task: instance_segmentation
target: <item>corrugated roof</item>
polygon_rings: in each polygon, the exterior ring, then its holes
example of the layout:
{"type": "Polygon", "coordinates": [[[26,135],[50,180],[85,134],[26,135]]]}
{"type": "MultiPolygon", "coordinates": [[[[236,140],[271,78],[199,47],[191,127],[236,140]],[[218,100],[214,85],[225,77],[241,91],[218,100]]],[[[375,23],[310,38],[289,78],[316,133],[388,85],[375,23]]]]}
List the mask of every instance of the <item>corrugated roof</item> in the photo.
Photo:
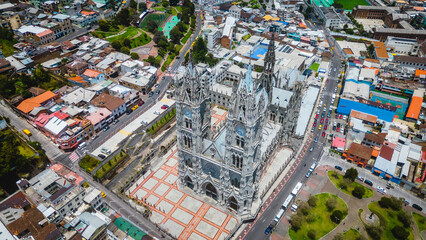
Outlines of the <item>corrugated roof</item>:
{"type": "Polygon", "coordinates": [[[416,77],[420,77],[422,75],[426,75],[426,70],[424,70],[416,69],[415,74],[416,77]]]}
{"type": "Polygon", "coordinates": [[[50,91],[47,91],[33,98],[26,99],[19,104],[17,108],[19,110],[23,112],[24,113],[28,113],[36,107],[37,107],[41,106],[41,104],[51,99],[56,97],[56,94],[50,91]]]}
{"type": "Polygon", "coordinates": [[[420,114],[422,102],[423,102],[423,98],[415,96],[413,96],[411,100],[411,102],[406,115],[407,118],[416,119],[418,119],[420,114]]]}
{"type": "Polygon", "coordinates": [[[354,110],[352,110],[350,116],[351,117],[357,118],[368,122],[376,123],[378,118],[379,117],[375,116],[365,113],[354,110]]]}
{"type": "Polygon", "coordinates": [[[101,75],[101,72],[91,69],[88,69],[82,74],[88,77],[97,78],[100,73],[101,75]]]}
{"type": "Polygon", "coordinates": [[[383,58],[387,59],[389,57],[387,52],[386,47],[384,42],[373,42],[374,45],[377,58],[383,58]]]}

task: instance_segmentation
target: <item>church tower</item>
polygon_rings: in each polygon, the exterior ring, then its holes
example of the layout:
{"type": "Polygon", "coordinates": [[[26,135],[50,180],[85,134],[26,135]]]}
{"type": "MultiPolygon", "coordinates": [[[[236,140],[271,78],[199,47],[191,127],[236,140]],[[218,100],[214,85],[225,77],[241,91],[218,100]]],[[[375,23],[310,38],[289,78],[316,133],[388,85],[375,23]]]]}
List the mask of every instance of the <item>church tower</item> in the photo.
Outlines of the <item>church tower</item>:
{"type": "Polygon", "coordinates": [[[255,89],[252,79],[251,65],[249,65],[248,70],[244,78],[239,81],[238,88],[234,87],[233,96],[231,100],[232,104],[229,109],[228,119],[226,123],[225,159],[224,170],[221,177],[227,185],[223,187],[233,189],[229,193],[228,200],[230,207],[236,210],[240,213],[250,212],[251,206],[254,199],[257,198],[258,182],[260,174],[261,164],[261,148],[264,113],[267,107],[268,98],[265,89],[255,89]]]}
{"type": "Polygon", "coordinates": [[[178,80],[177,87],[176,116],[178,153],[179,163],[179,184],[184,185],[184,175],[185,171],[190,170],[194,178],[188,185],[196,191],[198,191],[198,187],[197,180],[200,176],[201,166],[199,157],[196,157],[202,152],[203,144],[203,139],[208,138],[211,130],[210,101],[210,97],[208,87],[200,78],[196,68],[193,62],[192,52],[190,52],[189,59],[187,66],[187,70],[183,78],[178,80]]]}
{"type": "Polygon", "coordinates": [[[275,84],[276,87],[276,83],[273,82],[277,80],[275,74],[274,76],[275,58],[275,45],[274,36],[275,32],[271,30],[272,36],[269,42],[268,49],[265,55],[264,60],[264,68],[261,77],[259,78],[260,82],[260,87],[261,85],[265,89],[269,96],[269,100],[271,100],[272,94],[272,89],[275,84]]]}

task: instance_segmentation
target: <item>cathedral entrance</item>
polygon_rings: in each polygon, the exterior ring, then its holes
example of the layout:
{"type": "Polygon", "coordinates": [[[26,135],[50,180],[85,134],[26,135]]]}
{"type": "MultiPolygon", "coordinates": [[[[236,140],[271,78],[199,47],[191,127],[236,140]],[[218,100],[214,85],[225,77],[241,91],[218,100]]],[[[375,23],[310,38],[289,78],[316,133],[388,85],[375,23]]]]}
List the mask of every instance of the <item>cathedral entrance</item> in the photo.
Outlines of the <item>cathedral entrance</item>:
{"type": "Polygon", "coordinates": [[[237,200],[236,201],[235,197],[231,196],[233,197],[231,197],[228,199],[230,208],[236,211],[238,211],[238,207],[239,208],[237,200]]]}
{"type": "Polygon", "coordinates": [[[215,200],[217,200],[217,191],[215,187],[210,183],[208,183],[205,188],[205,192],[207,196],[213,198],[215,200]]]}
{"type": "Polygon", "coordinates": [[[188,176],[186,176],[185,179],[185,185],[190,188],[193,189],[194,187],[194,185],[190,177],[188,176]]]}

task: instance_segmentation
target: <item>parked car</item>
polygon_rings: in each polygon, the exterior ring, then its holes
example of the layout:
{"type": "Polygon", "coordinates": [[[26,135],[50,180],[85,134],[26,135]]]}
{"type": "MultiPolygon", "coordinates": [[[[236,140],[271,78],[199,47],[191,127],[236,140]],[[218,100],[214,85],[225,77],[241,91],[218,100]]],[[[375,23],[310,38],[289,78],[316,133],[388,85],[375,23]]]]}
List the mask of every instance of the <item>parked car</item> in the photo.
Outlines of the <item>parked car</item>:
{"type": "Polygon", "coordinates": [[[324,123],[324,119],[322,118],[320,121],[321,124],[324,123]]]}
{"type": "Polygon", "coordinates": [[[140,105],[136,105],[132,107],[132,109],[133,111],[137,109],[139,106],[140,105]]]}
{"type": "Polygon", "coordinates": [[[318,129],[321,130],[322,129],[322,125],[319,125],[318,129]]]}
{"type": "Polygon", "coordinates": [[[418,205],[417,204],[413,204],[412,207],[420,211],[422,211],[422,207],[421,207],[418,205]]]}
{"type": "Polygon", "coordinates": [[[362,182],[364,182],[364,178],[358,176],[355,178],[362,182]]]}
{"type": "Polygon", "coordinates": [[[322,132],[322,137],[325,137],[326,133],[325,135],[325,132],[322,132]]]}
{"type": "Polygon", "coordinates": [[[150,92],[149,93],[149,97],[153,96],[154,93],[152,91],[150,92]]]}
{"type": "Polygon", "coordinates": [[[318,137],[316,137],[314,141],[315,141],[316,144],[318,141],[318,137]]]}
{"type": "Polygon", "coordinates": [[[156,83],[155,88],[157,88],[161,85],[159,84],[157,84],[156,83]]]}
{"type": "Polygon", "coordinates": [[[162,114],[158,111],[155,111],[154,114],[158,115],[162,114]]]}
{"type": "Polygon", "coordinates": [[[109,129],[111,128],[109,127],[108,125],[104,127],[103,130],[105,132],[109,129]]]}
{"type": "Polygon", "coordinates": [[[314,149],[314,147],[311,147],[310,150],[311,153],[314,149]]]}
{"type": "Polygon", "coordinates": [[[306,175],[304,176],[307,178],[309,178],[312,173],[312,171],[308,171],[306,175]]]}
{"type": "Polygon", "coordinates": [[[327,130],[328,125],[325,125],[324,128],[324,130],[327,130]]]}
{"type": "Polygon", "coordinates": [[[366,179],[365,178],[364,183],[366,183],[368,185],[373,186],[373,184],[370,180],[366,179]]]}
{"type": "Polygon", "coordinates": [[[144,101],[142,100],[137,104],[140,106],[144,104],[144,101]]]}
{"type": "Polygon", "coordinates": [[[157,95],[160,94],[160,90],[157,90],[156,93],[157,95]]]}
{"type": "Polygon", "coordinates": [[[336,164],[335,169],[342,171],[343,171],[342,167],[341,167],[337,165],[336,164]]]}
{"type": "Polygon", "coordinates": [[[102,158],[100,159],[105,159],[106,157],[106,156],[102,154],[98,154],[98,157],[102,158]]]}
{"type": "Polygon", "coordinates": [[[265,231],[265,234],[268,235],[269,235],[273,228],[270,224],[265,231]]]}
{"type": "Polygon", "coordinates": [[[130,109],[128,110],[127,110],[126,114],[127,112],[127,116],[128,115],[132,113],[132,110],[130,109]]]}

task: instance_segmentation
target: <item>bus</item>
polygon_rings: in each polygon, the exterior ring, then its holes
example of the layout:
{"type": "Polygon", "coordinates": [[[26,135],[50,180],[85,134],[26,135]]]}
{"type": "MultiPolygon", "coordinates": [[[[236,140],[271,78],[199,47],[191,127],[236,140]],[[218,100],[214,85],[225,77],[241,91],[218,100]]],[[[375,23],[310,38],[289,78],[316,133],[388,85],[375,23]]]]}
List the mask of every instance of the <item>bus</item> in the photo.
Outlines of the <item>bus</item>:
{"type": "Polygon", "coordinates": [[[24,129],[23,132],[24,134],[28,136],[32,136],[32,134],[28,129],[24,129]]]}
{"type": "Polygon", "coordinates": [[[283,215],[285,211],[284,209],[280,209],[278,213],[274,219],[275,222],[279,222],[279,221],[283,215]]]}
{"type": "Polygon", "coordinates": [[[300,182],[295,186],[295,187],[291,193],[292,194],[295,196],[297,195],[301,188],[303,184],[300,182]]]}
{"type": "Polygon", "coordinates": [[[282,205],[282,207],[285,211],[287,209],[291,202],[293,198],[293,195],[290,194],[287,198],[282,205]]]}

